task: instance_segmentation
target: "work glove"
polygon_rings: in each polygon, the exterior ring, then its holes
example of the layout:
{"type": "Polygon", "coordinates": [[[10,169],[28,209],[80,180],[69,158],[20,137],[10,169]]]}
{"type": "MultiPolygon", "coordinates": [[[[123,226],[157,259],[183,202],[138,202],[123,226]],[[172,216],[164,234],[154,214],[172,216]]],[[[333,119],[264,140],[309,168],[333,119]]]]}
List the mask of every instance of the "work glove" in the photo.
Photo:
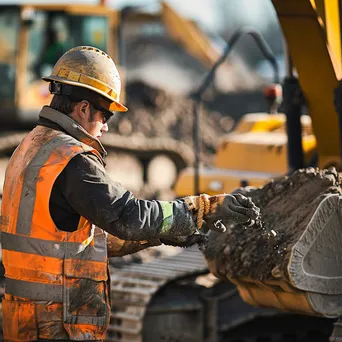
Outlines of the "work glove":
{"type": "Polygon", "coordinates": [[[197,225],[199,230],[203,225],[203,220],[206,222],[209,229],[219,232],[224,232],[226,229],[225,225],[238,224],[244,224],[248,226],[253,225],[255,221],[260,218],[260,209],[253,203],[251,199],[242,195],[242,194],[237,193],[235,194],[226,194],[211,196],[204,194],[197,196],[191,196],[184,198],[184,200],[189,210],[192,210],[197,217],[197,225]]]}
{"type": "Polygon", "coordinates": [[[190,236],[186,236],[172,237],[172,236],[159,239],[162,244],[167,245],[178,247],[190,247],[194,245],[195,244],[200,244],[206,242],[208,238],[204,235],[200,234],[194,234],[190,236]]]}
{"type": "Polygon", "coordinates": [[[170,237],[160,238],[160,242],[166,245],[185,248],[190,247],[196,244],[201,251],[205,250],[208,244],[208,236],[201,234],[197,233],[190,236],[170,237]]]}

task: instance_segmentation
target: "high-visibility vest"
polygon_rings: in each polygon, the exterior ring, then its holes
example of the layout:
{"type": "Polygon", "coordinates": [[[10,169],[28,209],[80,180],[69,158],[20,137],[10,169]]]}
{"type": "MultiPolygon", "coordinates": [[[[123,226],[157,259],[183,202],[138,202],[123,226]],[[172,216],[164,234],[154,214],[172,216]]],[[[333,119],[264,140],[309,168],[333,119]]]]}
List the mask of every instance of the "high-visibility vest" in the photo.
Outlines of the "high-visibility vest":
{"type": "Polygon", "coordinates": [[[4,339],[14,341],[30,341],[39,338],[35,322],[35,305],[44,302],[63,303],[63,325],[71,340],[100,340],[105,338],[110,316],[107,253],[107,234],[81,216],[77,230],[73,232],[59,230],[51,218],[49,210],[49,200],[55,180],[72,158],[80,153],[91,152],[101,158],[100,152],[62,132],[38,125],[27,136],[13,154],[6,171],[2,205],[1,235],[2,245],[2,258],[5,269],[5,297],[3,301],[3,321],[4,339]]]}

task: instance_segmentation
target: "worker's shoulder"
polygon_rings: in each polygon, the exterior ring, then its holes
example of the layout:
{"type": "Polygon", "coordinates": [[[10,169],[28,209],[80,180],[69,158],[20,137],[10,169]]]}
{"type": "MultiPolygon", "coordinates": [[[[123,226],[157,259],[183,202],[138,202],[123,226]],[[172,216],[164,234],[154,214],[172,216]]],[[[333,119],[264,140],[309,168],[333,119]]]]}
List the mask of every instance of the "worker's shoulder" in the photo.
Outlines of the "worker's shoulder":
{"type": "Polygon", "coordinates": [[[83,170],[81,171],[89,170],[89,172],[96,172],[96,174],[99,170],[100,169],[103,173],[104,169],[103,165],[97,156],[90,152],[86,152],[84,153],[78,154],[73,157],[68,164],[68,169],[73,168],[77,170],[83,170]]]}

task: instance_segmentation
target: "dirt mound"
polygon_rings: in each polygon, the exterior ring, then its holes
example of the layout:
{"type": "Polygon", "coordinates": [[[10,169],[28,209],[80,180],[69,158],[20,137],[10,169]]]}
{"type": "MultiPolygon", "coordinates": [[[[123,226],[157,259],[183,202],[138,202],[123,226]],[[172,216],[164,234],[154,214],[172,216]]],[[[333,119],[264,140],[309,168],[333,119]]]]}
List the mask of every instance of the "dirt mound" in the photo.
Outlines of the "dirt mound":
{"type": "MultiPolygon", "coordinates": [[[[126,114],[118,114],[112,125],[111,130],[125,136],[168,137],[184,142],[190,146],[193,146],[193,100],[188,97],[168,93],[163,90],[152,87],[142,82],[134,82],[127,85],[126,91],[127,103],[129,110],[126,114]]],[[[201,160],[205,163],[210,163],[216,148],[218,137],[230,131],[233,125],[233,119],[223,116],[217,112],[210,112],[203,107],[200,112],[201,160]]]]}
{"type": "Polygon", "coordinates": [[[274,279],[273,276],[280,274],[288,279],[287,268],[292,247],[299,239],[308,225],[315,211],[324,198],[332,194],[341,194],[342,190],[338,173],[334,170],[322,170],[311,168],[297,171],[292,175],[273,181],[258,189],[251,190],[248,194],[261,209],[263,225],[246,228],[240,225],[229,228],[223,235],[214,233],[210,235],[208,248],[204,252],[212,272],[222,279],[247,278],[258,280],[274,279]]]}

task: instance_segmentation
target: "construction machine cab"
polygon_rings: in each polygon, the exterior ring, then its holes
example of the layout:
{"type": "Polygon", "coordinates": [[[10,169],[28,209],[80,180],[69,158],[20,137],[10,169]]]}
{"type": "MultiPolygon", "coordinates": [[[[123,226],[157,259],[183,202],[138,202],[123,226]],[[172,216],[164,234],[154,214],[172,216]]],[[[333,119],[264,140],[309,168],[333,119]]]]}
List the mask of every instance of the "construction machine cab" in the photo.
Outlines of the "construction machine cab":
{"type": "Polygon", "coordinates": [[[49,75],[53,66],[62,54],[72,47],[82,45],[96,46],[115,58],[116,54],[115,47],[115,26],[118,21],[116,12],[104,6],[68,5],[17,5],[15,6],[1,6],[0,19],[1,31],[6,34],[1,35],[2,51],[0,55],[0,76],[2,80],[0,88],[0,98],[3,104],[0,116],[0,121],[3,128],[17,128],[21,126],[32,124],[37,119],[37,113],[41,107],[49,102],[50,94],[46,83],[41,81],[41,77],[49,75]]]}

